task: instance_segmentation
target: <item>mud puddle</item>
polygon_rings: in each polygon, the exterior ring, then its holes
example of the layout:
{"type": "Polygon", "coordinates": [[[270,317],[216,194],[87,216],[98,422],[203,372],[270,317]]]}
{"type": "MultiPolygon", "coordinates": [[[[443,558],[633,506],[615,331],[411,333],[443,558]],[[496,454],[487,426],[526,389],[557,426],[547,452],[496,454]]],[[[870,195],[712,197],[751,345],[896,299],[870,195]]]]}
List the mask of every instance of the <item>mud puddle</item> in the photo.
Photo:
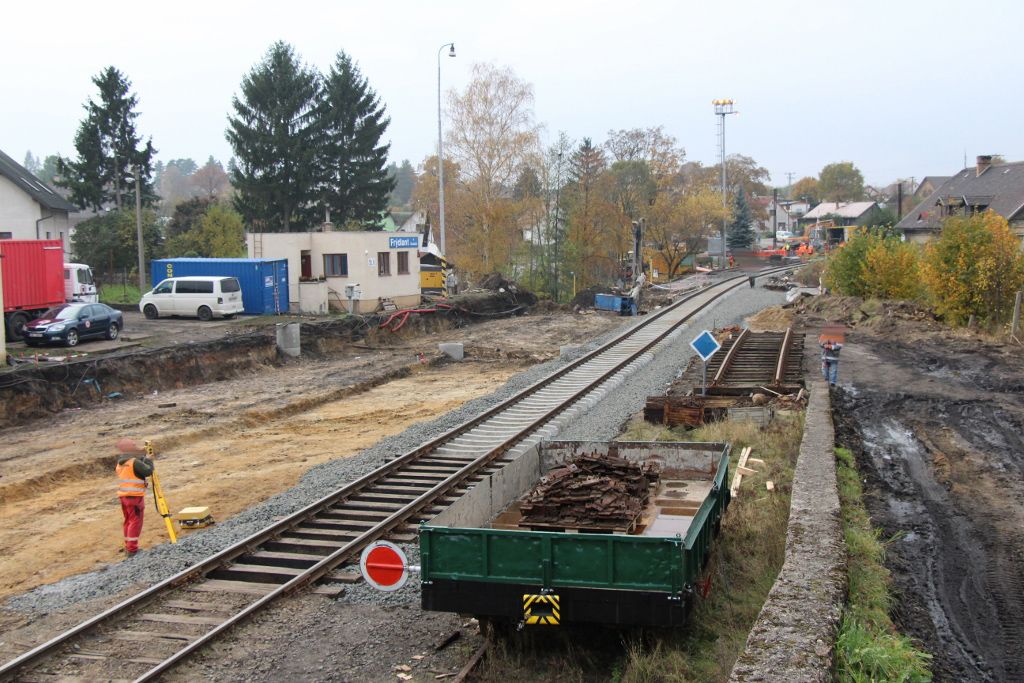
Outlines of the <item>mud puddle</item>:
{"type": "Polygon", "coordinates": [[[1024,447],[1024,407],[1019,396],[1024,364],[998,346],[952,338],[942,331],[913,329],[914,343],[893,340],[891,336],[859,332],[849,336],[840,367],[840,386],[833,399],[838,442],[855,450],[865,483],[865,500],[874,523],[888,541],[886,563],[893,573],[894,617],[899,627],[932,654],[936,681],[1024,681],[1024,447]]]}

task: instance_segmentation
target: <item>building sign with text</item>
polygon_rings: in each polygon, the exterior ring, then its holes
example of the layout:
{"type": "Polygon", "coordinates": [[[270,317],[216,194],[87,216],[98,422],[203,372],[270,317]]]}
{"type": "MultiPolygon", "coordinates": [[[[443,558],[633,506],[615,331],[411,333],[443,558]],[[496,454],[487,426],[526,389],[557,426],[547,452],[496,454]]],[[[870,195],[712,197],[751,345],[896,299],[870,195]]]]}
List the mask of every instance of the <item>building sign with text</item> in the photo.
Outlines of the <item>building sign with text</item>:
{"type": "Polygon", "coordinates": [[[418,235],[411,235],[409,236],[393,236],[389,238],[389,249],[395,249],[418,248],[420,239],[418,235]]]}

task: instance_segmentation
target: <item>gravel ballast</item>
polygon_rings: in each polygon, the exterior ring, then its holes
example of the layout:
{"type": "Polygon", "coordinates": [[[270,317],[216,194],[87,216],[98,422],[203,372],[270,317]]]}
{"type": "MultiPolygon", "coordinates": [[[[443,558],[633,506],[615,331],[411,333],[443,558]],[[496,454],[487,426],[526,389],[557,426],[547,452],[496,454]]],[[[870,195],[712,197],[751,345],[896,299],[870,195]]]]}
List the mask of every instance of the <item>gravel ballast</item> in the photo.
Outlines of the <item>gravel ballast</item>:
{"type": "MultiPolygon", "coordinates": [[[[70,578],[11,598],[3,606],[22,612],[40,614],[62,609],[79,602],[116,595],[132,587],[154,584],[247,537],[406,452],[470,419],[622,332],[622,327],[586,345],[569,351],[561,358],[523,371],[490,396],[470,401],[460,408],[387,439],[357,455],[318,465],[305,474],[296,487],[207,530],[189,536],[176,545],[166,544],[140,552],[134,559],[70,578]]],[[[744,318],[768,306],[784,303],[784,294],[757,288],[738,287],[715,305],[681,326],[679,331],[661,343],[645,364],[635,364],[634,372],[587,409],[566,420],[557,438],[606,440],[617,436],[624,421],[641,409],[647,396],[661,393],[692,355],[688,342],[702,330],[741,323],[744,318]]],[[[371,602],[384,605],[419,604],[419,584],[415,575],[403,589],[385,595],[362,585],[347,586],[342,602],[371,602]]],[[[414,546],[406,548],[412,562],[419,560],[414,546]]]]}

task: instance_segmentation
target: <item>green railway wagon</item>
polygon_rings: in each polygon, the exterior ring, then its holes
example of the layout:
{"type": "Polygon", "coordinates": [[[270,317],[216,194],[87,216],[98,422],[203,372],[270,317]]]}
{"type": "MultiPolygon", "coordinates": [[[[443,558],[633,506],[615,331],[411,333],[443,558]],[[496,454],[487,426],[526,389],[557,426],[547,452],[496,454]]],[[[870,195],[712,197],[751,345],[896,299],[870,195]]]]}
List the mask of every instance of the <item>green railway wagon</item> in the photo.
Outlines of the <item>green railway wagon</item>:
{"type": "Polygon", "coordinates": [[[443,512],[420,527],[422,605],[425,610],[454,612],[521,625],[583,623],[627,625],[677,626],[684,622],[730,497],[728,485],[729,445],[720,443],[547,441],[539,444],[481,482],[443,512]],[[518,511],[519,500],[549,471],[583,454],[605,453],[636,462],[656,462],[662,474],[651,486],[649,502],[639,522],[626,533],[594,533],[584,527],[542,531],[528,526],[518,511]]]}

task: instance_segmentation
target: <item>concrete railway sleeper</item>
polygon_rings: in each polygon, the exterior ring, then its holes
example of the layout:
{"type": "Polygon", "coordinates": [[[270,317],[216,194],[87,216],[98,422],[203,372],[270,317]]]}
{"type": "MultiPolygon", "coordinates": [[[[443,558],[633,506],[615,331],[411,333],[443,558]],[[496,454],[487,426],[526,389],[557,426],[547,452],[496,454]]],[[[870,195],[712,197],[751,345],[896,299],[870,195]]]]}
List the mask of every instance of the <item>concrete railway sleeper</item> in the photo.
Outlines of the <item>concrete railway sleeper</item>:
{"type": "MultiPolygon", "coordinates": [[[[491,409],[264,529],[136,595],[0,666],[0,681],[46,673],[52,668],[67,676],[79,665],[90,668],[86,677],[110,677],[101,667],[117,665],[116,678],[125,677],[123,657],[94,649],[117,639],[152,643],[154,657],[134,658],[136,681],[151,680],[281,596],[332,577],[374,540],[387,537],[400,542],[413,541],[419,524],[456,499],[473,484],[537,442],[559,431],[559,422],[588,407],[620,382],[628,371],[649,359],[651,349],[678,332],[681,324],[725,294],[746,283],[746,276],[731,278],[687,296],[637,324],[602,347],[574,361],[491,409]]],[[[767,275],[789,268],[764,271],[767,275]]]]}

